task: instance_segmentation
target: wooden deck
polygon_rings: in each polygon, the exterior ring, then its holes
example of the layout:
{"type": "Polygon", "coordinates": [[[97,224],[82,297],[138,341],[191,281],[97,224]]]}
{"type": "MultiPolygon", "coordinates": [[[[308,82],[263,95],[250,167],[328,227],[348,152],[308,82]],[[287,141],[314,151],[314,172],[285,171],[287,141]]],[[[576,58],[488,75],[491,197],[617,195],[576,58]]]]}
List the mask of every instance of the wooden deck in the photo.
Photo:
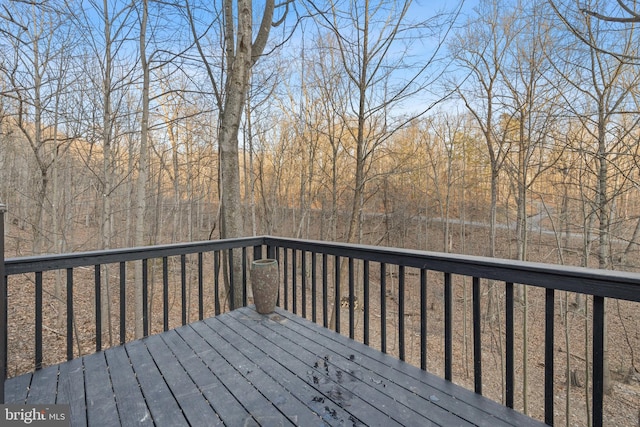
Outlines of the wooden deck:
{"type": "Polygon", "coordinates": [[[285,311],[280,310],[269,316],[258,315],[251,307],[235,311],[117,347],[7,380],[5,388],[6,403],[48,404],[67,403],[71,406],[72,425],[80,425],[237,426],[268,426],[375,425],[454,426],[477,425],[496,427],[509,425],[538,426],[543,424],[474,393],[285,311]]]}

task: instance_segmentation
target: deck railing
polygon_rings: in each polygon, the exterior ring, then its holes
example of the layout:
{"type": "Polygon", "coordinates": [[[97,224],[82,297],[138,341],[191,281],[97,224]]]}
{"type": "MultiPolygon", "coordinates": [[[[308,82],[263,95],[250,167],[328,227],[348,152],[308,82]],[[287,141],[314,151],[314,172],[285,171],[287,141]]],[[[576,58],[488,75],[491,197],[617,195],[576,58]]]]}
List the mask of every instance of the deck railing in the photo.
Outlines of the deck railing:
{"type": "Polygon", "coordinates": [[[603,423],[605,310],[605,298],[640,302],[640,274],[481,257],[348,244],[265,237],[265,244],[278,254],[285,271],[283,307],[306,318],[306,258],[311,258],[312,318],[316,322],[316,290],[318,273],[322,282],[321,301],[323,325],[328,328],[332,321],[336,331],[341,332],[340,306],[343,301],[333,295],[342,295],[340,287],[347,285],[348,328],[350,338],[355,334],[355,310],[356,286],[354,260],[362,260],[363,312],[363,342],[370,345],[371,315],[370,272],[372,263],[379,266],[380,350],[386,352],[388,294],[386,285],[389,267],[394,265],[397,270],[397,319],[398,355],[401,360],[405,360],[406,338],[405,332],[406,268],[419,270],[420,326],[420,367],[427,370],[427,272],[436,272],[442,275],[444,314],[444,378],[452,381],[453,350],[453,304],[452,281],[454,275],[472,278],[473,365],[474,389],[479,395],[483,393],[481,321],[481,280],[497,281],[504,288],[505,382],[505,405],[514,408],[515,375],[514,316],[516,298],[514,292],[516,285],[529,285],[544,289],[544,343],[538,343],[544,345],[544,422],[552,426],[554,422],[554,337],[556,291],[566,291],[592,296],[592,425],[600,427],[603,423]],[[297,259],[302,259],[301,297],[297,296],[296,274],[287,279],[287,271],[297,271],[297,259]],[[328,296],[327,282],[333,272],[333,294],[328,296]],[[330,273],[327,258],[332,256],[334,271],[330,273]],[[330,311],[327,298],[332,298],[334,306],[330,311]],[[321,255],[321,266],[317,266],[316,255],[321,255]],[[346,276],[347,284],[341,283],[346,276]],[[298,307],[299,298],[303,304],[298,307]]]}
{"type": "Polygon", "coordinates": [[[43,367],[43,352],[48,351],[43,343],[43,273],[55,270],[65,271],[66,331],[66,358],[71,359],[79,354],[74,348],[74,298],[79,289],[88,285],[74,282],[75,271],[82,268],[93,268],[93,288],[95,316],[95,352],[104,348],[101,306],[102,266],[116,263],[119,288],[119,306],[118,315],[119,343],[124,343],[128,336],[127,309],[128,263],[135,261],[143,263],[142,271],[144,335],[151,333],[148,288],[150,263],[162,264],[161,289],[162,331],[189,322],[187,292],[187,257],[193,257],[197,274],[197,311],[199,319],[220,313],[226,301],[233,301],[233,295],[228,295],[219,274],[223,261],[230,267],[234,255],[242,257],[243,304],[247,303],[248,264],[251,259],[274,257],[279,259],[282,278],[278,303],[281,307],[371,345],[375,337],[376,345],[383,352],[388,352],[387,337],[394,334],[394,350],[401,360],[406,360],[408,341],[405,319],[407,303],[413,292],[419,295],[419,329],[420,367],[427,370],[427,336],[428,288],[441,285],[442,297],[436,304],[443,304],[444,378],[453,381],[453,323],[454,309],[453,277],[470,277],[473,336],[473,380],[475,393],[483,394],[482,315],[483,282],[497,283],[504,293],[504,315],[505,405],[513,408],[515,384],[514,314],[516,301],[514,290],[518,283],[544,288],[545,325],[544,330],[544,422],[554,424],[554,336],[556,291],[578,292],[593,297],[592,354],[592,424],[597,427],[603,424],[603,359],[605,332],[605,298],[640,302],[640,275],[628,273],[410,250],[262,236],[258,237],[56,255],[6,259],[1,265],[5,285],[0,303],[2,313],[0,371],[3,381],[7,371],[7,289],[14,276],[30,277],[33,284],[34,324],[34,369],[43,367]],[[170,260],[177,260],[175,284],[168,265],[170,260]],[[440,276],[437,284],[427,283],[428,274],[440,276]],[[170,292],[175,294],[179,304],[169,304],[170,292]],[[407,278],[409,269],[414,273],[410,283],[407,278]],[[387,312],[392,298],[394,312],[387,312]],[[389,280],[393,280],[393,292],[390,292],[389,280]],[[349,315],[346,321],[342,319],[341,313],[349,315]],[[393,322],[388,322],[389,316],[396,316],[393,322]],[[170,322],[179,315],[180,322],[170,322]]]}

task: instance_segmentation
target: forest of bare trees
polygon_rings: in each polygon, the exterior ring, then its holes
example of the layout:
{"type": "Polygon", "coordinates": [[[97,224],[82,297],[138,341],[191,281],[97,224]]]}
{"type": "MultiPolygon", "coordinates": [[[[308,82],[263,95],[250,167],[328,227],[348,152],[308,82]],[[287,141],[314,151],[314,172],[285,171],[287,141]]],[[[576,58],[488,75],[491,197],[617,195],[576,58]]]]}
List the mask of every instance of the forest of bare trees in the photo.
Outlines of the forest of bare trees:
{"type": "MultiPolygon", "coordinates": [[[[576,263],[604,268],[628,268],[638,233],[638,62],[636,37],[632,23],[611,23],[571,9],[572,5],[486,0],[473,7],[434,10],[418,19],[407,2],[273,4],[254,12],[254,52],[242,60],[230,10],[205,2],[80,2],[72,8],[69,2],[8,2],[2,9],[2,112],[2,200],[10,206],[10,219],[25,233],[17,233],[16,255],[115,247],[246,234],[281,233],[304,237],[427,247],[427,241],[404,242],[391,217],[442,224],[439,250],[454,250],[464,242],[450,240],[455,221],[487,223],[489,245],[481,254],[527,259],[533,230],[557,231],[557,248],[547,261],[576,263]],[[228,157],[236,159],[237,183],[222,183],[226,152],[222,140],[225,112],[232,109],[239,122],[228,157]],[[231,99],[236,60],[254,69],[239,102],[231,99]],[[507,248],[496,246],[496,227],[509,227],[515,242],[507,248]],[[580,256],[566,260],[570,233],[581,237],[580,256]],[[224,205],[240,223],[225,235],[224,205]],[[232,188],[233,198],[224,204],[224,185],[232,188]],[[381,224],[365,232],[363,222],[381,224]],[[594,42],[584,44],[571,30],[594,42]],[[258,28],[272,28],[270,37],[258,28]]],[[[616,14],[593,3],[594,13],[616,14]]]]}
{"type": "MultiPolygon", "coordinates": [[[[557,246],[547,261],[627,269],[640,229],[638,218],[638,84],[637,37],[632,23],[610,23],[564,4],[485,0],[473,7],[434,10],[416,20],[415,5],[393,2],[355,4],[326,2],[288,3],[254,11],[254,50],[249,59],[238,58],[241,42],[229,11],[208,2],[78,2],[7,2],[2,11],[1,109],[2,141],[2,201],[10,205],[10,219],[17,227],[16,255],[128,246],[236,235],[268,233],[473,252],[462,240],[452,241],[454,224],[486,223],[488,243],[479,254],[527,259],[535,230],[556,231],[557,246]],[[220,181],[227,161],[222,139],[226,110],[239,119],[228,157],[236,160],[234,184],[220,181]],[[441,223],[442,236],[406,243],[398,221],[441,223]],[[236,60],[250,66],[247,90],[240,94],[240,107],[230,105],[236,60]],[[497,247],[496,228],[507,226],[515,242],[507,247],[497,247]],[[238,223],[225,235],[224,204],[238,223]],[[582,239],[578,254],[568,253],[570,235],[582,239]],[[224,185],[232,188],[230,201],[224,203],[224,185]]],[[[595,2],[589,10],[614,16],[619,10],[602,10],[595,2]]]]}
{"type": "MultiPolygon", "coordinates": [[[[264,2],[183,0],[177,1],[39,1],[9,0],[0,5],[0,201],[8,206],[7,257],[266,234],[403,247],[633,271],[640,265],[640,72],[639,6],[635,1],[563,0],[453,2],[442,8],[390,0],[346,1],[336,0],[264,2]]],[[[584,311],[586,301],[578,294],[566,303],[584,311]]],[[[516,289],[527,317],[527,288],[516,289]]]]}

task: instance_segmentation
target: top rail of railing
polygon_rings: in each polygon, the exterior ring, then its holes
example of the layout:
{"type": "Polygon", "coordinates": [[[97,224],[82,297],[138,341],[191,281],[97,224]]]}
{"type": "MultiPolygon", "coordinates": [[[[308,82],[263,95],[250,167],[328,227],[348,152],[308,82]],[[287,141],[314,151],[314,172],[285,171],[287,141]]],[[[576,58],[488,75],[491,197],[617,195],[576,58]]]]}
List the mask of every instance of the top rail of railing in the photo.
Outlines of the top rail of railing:
{"type": "Polygon", "coordinates": [[[541,287],[617,299],[640,302],[640,273],[549,264],[476,256],[374,246],[264,236],[264,243],[269,246],[275,246],[307,251],[368,260],[449,273],[541,287]]]}
{"type": "Polygon", "coordinates": [[[8,258],[4,262],[6,276],[18,274],[112,263],[252,246],[266,245],[368,260],[482,278],[612,298],[640,302],[640,273],[569,266],[476,256],[344,243],[264,236],[251,237],[108,250],[8,258]]]}
{"type": "Polygon", "coordinates": [[[9,275],[56,270],[79,267],[139,260],[198,253],[261,245],[265,243],[263,237],[248,237],[246,238],[238,238],[173,244],[117,249],[112,249],[72,253],[43,255],[9,258],[5,259],[5,275],[9,275]]]}

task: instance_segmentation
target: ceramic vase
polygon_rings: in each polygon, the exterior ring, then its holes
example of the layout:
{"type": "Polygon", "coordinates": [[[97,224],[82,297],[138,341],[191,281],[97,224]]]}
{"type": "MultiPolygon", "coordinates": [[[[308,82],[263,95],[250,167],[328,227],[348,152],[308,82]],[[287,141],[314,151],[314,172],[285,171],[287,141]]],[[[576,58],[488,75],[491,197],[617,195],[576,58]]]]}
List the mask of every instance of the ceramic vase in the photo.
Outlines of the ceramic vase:
{"type": "Polygon", "coordinates": [[[276,304],[279,286],[279,271],[277,259],[260,259],[252,261],[251,268],[251,284],[256,311],[261,314],[268,314],[274,312],[276,304]]]}

